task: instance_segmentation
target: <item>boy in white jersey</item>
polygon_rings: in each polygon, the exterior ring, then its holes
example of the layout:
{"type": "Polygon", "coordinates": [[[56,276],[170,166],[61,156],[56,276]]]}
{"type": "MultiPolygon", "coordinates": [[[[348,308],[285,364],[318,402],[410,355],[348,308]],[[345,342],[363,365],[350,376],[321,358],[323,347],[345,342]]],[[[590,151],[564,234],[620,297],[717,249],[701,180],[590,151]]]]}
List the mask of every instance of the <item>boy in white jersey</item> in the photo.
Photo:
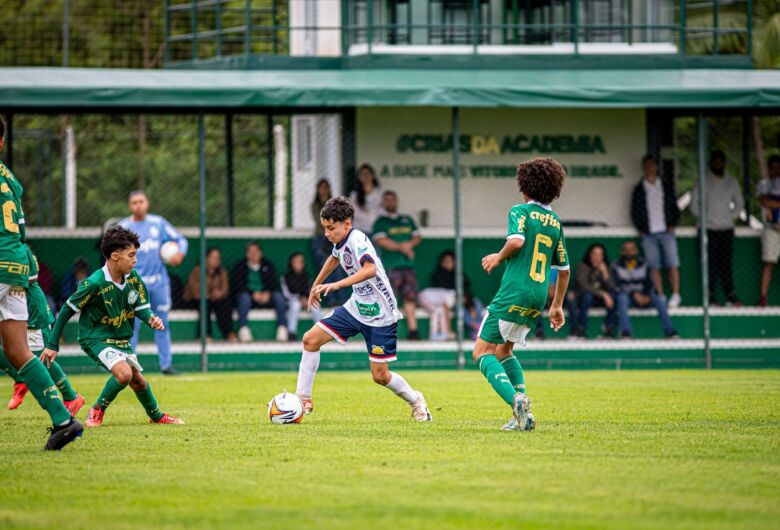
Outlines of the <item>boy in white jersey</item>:
{"type": "Polygon", "coordinates": [[[342,345],[350,338],[360,333],[365,338],[373,381],[391,390],[410,405],[414,419],[418,421],[431,421],[431,416],[422,393],[411,388],[404,378],[389,370],[388,363],[396,360],[397,321],[402,318],[383,266],[370,239],[362,232],[351,227],[355,209],[347,197],[336,197],[329,200],[321,210],[320,219],[327,238],[334,246],[331,256],[326,260],[313,285],[309,298],[309,309],[318,307],[321,297],[339,289],[352,286],[353,294],[345,304],[335,309],[330,315],[316,323],[303,337],[303,350],[296,393],[303,403],[305,413],[310,413],[313,408],[311,397],[314,380],[320,361],[320,347],[334,339],[342,345]],[[340,263],[348,277],[327,285],[322,283],[340,263]]]}

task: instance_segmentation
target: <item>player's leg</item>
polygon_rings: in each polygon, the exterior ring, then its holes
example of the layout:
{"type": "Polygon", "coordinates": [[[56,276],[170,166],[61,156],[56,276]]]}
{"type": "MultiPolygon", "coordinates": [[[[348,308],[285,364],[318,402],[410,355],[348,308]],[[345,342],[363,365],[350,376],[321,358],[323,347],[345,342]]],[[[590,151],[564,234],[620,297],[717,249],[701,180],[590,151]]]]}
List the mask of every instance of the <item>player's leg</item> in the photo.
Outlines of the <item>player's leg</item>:
{"type": "Polygon", "coordinates": [[[184,424],[183,420],[165,413],[160,410],[158,403],[149,383],[145,379],[142,374],[143,369],[138,362],[135,354],[129,354],[127,357],[132,373],[131,379],[129,385],[134,392],[138,400],[144,409],[147,415],[150,419],[150,423],[163,424],[184,424]]]}
{"type": "MultiPolygon", "coordinates": [[[[175,375],[178,373],[173,367],[169,321],[169,314],[171,307],[171,288],[169,282],[161,282],[149,289],[150,302],[154,313],[162,319],[165,328],[161,331],[153,331],[158,354],[159,366],[162,373],[166,375],[175,375]]],[[[136,342],[132,344],[133,351],[136,351],[136,342]]],[[[136,330],[141,322],[136,321],[136,330]]]]}
{"type": "Polygon", "coordinates": [[[481,325],[472,355],[480,371],[494,390],[508,405],[512,406],[516,392],[505,370],[496,356],[496,350],[499,344],[504,344],[504,339],[500,332],[498,319],[486,311],[481,325]]]}
{"type": "Polygon", "coordinates": [[[354,320],[344,308],[340,306],[325,318],[316,322],[304,335],[302,341],[302,354],[297,382],[296,393],[303,403],[305,413],[309,415],[313,411],[312,392],[314,381],[320,362],[320,348],[331,340],[335,340],[340,344],[344,345],[349,338],[357,334],[358,330],[354,320]]]}
{"type": "MultiPolygon", "coordinates": [[[[71,415],[75,416],[85,402],[84,398],[75,391],[63,369],[56,361],[52,361],[49,366],[48,370],[54,382],[61,394],[65,405],[71,415]]],[[[42,353],[49,338],[50,330],[48,326],[44,328],[38,329],[28,329],[28,345],[32,351],[34,356],[38,357],[42,353]]]]}
{"type": "Polygon", "coordinates": [[[12,396],[7,405],[8,410],[14,410],[20,406],[23,402],[25,397],[29,390],[27,386],[19,376],[17,371],[10,363],[1,350],[0,351],[0,367],[8,376],[14,380],[13,391],[12,396]]]}
{"type": "Polygon", "coordinates": [[[521,364],[513,352],[514,343],[507,340],[507,342],[497,345],[495,352],[495,356],[502,366],[516,392],[526,393],[526,388],[524,382],[524,375],[521,364]]]}
{"type": "Polygon", "coordinates": [[[90,410],[87,417],[86,422],[86,427],[97,427],[101,425],[106,411],[122,390],[124,390],[130,382],[132,378],[132,370],[126,361],[120,356],[120,352],[112,348],[106,348],[100,354],[101,359],[105,358],[107,362],[102,363],[112,374],[107,380],[100,394],[90,410]]]}

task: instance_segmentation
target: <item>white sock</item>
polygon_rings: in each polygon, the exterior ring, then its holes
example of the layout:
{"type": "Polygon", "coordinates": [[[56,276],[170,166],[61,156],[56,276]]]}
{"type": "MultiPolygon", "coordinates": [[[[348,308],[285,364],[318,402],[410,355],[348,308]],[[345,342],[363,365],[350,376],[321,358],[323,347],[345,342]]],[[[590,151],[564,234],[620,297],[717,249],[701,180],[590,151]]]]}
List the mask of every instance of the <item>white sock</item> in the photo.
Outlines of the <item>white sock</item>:
{"type": "Polygon", "coordinates": [[[401,398],[410,404],[412,404],[417,401],[418,397],[416,392],[412,389],[405,379],[397,373],[391,372],[391,378],[386,387],[392,391],[401,398]]]}
{"type": "Polygon", "coordinates": [[[311,398],[314,380],[320,361],[320,351],[312,352],[303,350],[299,370],[296,394],[300,397],[305,398],[311,398]]]}

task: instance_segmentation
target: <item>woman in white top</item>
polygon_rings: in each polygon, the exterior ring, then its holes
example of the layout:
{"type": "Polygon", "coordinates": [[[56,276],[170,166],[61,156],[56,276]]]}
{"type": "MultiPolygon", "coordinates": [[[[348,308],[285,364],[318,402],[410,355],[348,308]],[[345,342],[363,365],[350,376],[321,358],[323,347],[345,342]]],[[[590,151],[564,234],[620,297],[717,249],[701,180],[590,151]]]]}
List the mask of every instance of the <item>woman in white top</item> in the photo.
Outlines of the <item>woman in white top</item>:
{"type": "Polygon", "coordinates": [[[356,188],[350,195],[350,199],[355,208],[355,212],[352,226],[370,236],[372,232],[374,222],[383,211],[382,202],[382,191],[375,170],[371,165],[364,163],[357,169],[357,179],[356,188]]]}

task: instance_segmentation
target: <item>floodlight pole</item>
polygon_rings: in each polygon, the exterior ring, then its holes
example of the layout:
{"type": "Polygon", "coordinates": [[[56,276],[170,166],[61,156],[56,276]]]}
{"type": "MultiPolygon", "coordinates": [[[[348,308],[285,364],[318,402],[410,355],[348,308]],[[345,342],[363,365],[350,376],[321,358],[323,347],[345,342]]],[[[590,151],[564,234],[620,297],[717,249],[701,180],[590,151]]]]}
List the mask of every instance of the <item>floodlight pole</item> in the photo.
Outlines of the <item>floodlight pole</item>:
{"type": "Polygon", "coordinates": [[[200,311],[199,325],[200,333],[200,368],[203,373],[208,372],[208,355],[206,345],[207,320],[209,316],[207,309],[206,268],[206,187],[205,154],[205,136],[204,111],[198,113],[198,165],[199,187],[199,252],[200,274],[200,299],[199,303],[200,311]]]}
{"type": "Polygon", "coordinates": [[[460,144],[460,107],[452,107],[452,134],[453,176],[454,209],[455,255],[456,301],[455,307],[457,326],[456,336],[457,350],[457,364],[459,369],[463,369],[465,365],[465,358],[463,344],[464,325],[463,316],[463,267],[461,221],[461,182],[459,148],[460,144]]]}
{"type": "Polygon", "coordinates": [[[698,162],[699,172],[698,178],[699,198],[699,218],[701,269],[702,284],[703,330],[705,362],[705,369],[712,369],[712,360],[710,344],[709,293],[708,263],[709,259],[707,251],[708,243],[706,224],[707,215],[706,184],[707,162],[707,122],[701,111],[697,117],[698,162]]]}

